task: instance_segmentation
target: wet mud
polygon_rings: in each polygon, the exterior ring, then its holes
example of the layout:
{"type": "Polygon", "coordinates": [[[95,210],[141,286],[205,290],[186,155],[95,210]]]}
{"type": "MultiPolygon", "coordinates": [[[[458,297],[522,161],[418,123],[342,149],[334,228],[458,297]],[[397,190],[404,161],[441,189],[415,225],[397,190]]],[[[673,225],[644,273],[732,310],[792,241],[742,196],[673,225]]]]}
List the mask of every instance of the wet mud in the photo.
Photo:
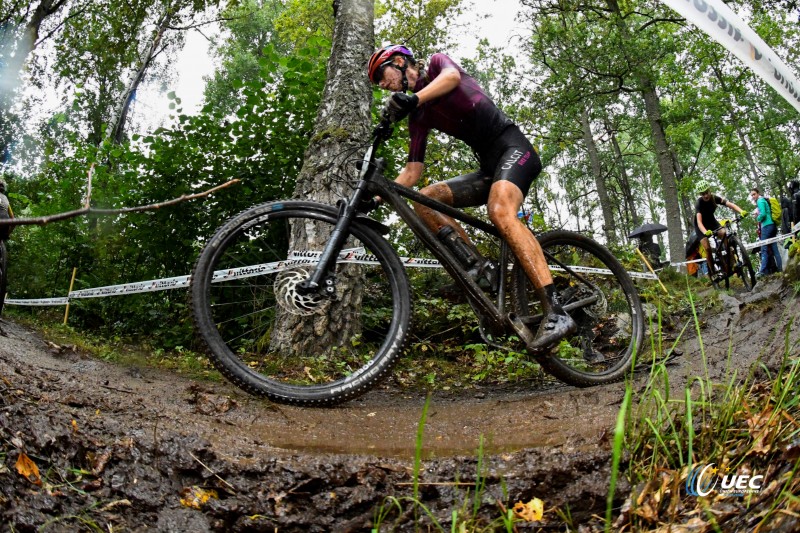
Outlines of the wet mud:
{"type": "MultiPolygon", "coordinates": [[[[14,322],[2,320],[0,340],[0,531],[369,531],[378,510],[390,497],[405,498],[414,494],[414,459],[417,429],[427,393],[400,387],[390,381],[356,401],[335,408],[317,409],[277,406],[248,396],[224,383],[197,382],[173,373],[146,368],[130,368],[90,358],[70,348],[52,345],[14,322]],[[28,458],[39,472],[25,468],[28,458]]],[[[544,388],[523,383],[433,393],[424,432],[418,498],[447,530],[452,510],[473,505],[474,482],[484,483],[478,514],[492,520],[501,514],[501,506],[538,497],[546,502],[545,524],[559,521],[555,508],[567,512],[577,524],[605,510],[611,464],[611,432],[625,390],[622,384],[580,390],[553,383],[544,388]],[[480,479],[478,448],[484,441],[480,479]]],[[[668,366],[672,386],[679,390],[694,376],[707,374],[713,379],[745,374],[759,357],[768,369],[779,365],[787,342],[797,347],[799,303],[775,283],[762,285],[755,294],[724,296],[720,311],[703,317],[702,341],[690,325],[678,345],[683,354],[668,366]]],[[[427,516],[417,518],[407,505],[405,513],[392,513],[384,523],[397,524],[400,531],[413,530],[415,521],[430,522],[427,516]]],[[[675,336],[689,316],[672,317],[667,333],[675,336]]],[[[616,492],[619,505],[631,489],[622,478],[616,492]]],[[[643,375],[633,385],[643,387],[643,375]]]]}

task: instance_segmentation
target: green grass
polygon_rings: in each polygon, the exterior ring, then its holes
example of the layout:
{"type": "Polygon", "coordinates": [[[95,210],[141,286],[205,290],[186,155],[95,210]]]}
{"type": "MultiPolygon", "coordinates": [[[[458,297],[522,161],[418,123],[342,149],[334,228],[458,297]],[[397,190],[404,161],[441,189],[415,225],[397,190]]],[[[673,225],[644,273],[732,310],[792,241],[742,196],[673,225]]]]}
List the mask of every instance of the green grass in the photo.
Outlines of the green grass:
{"type": "MultiPolygon", "coordinates": [[[[797,494],[800,486],[794,475],[798,468],[800,453],[790,456],[784,450],[797,445],[800,434],[800,381],[798,377],[800,370],[797,347],[790,345],[791,320],[786,330],[782,363],[778,370],[771,373],[763,363],[757,362],[745,377],[729,370],[726,381],[718,383],[710,379],[700,323],[691,287],[688,292],[703,365],[703,375],[692,378],[677,398],[673,398],[669,375],[663,365],[654,366],[635,402],[622,404],[619,420],[625,419],[624,450],[629,458],[627,475],[632,487],[639,487],[628,499],[629,510],[622,521],[630,531],[643,531],[664,524],[680,524],[696,517],[713,530],[751,529],[754,525],[739,523],[722,509],[738,508],[743,515],[756,515],[758,527],[768,530],[800,510],[797,494]],[[685,495],[683,484],[692,466],[714,463],[731,473],[744,472],[765,474],[771,484],[761,502],[757,497],[696,498],[685,495]]],[[[612,525],[610,506],[606,514],[606,529],[612,525]]],[[[614,461],[623,454],[614,443],[614,461]]],[[[729,369],[734,347],[729,344],[729,369]]]]}
{"type": "Polygon", "coordinates": [[[64,348],[73,347],[76,352],[124,366],[157,368],[174,372],[193,379],[218,382],[224,379],[213,367],[207,357],[199,353],[179,346],[171,350],[156,348],[143,343],[135,344],[118,339],[109,339],[92,334],[84,330],[78,330],[68,325],[46,319],[35,319],[28,315],[15,315],[14,320],[36,331],[46,340],[64,348]]]}

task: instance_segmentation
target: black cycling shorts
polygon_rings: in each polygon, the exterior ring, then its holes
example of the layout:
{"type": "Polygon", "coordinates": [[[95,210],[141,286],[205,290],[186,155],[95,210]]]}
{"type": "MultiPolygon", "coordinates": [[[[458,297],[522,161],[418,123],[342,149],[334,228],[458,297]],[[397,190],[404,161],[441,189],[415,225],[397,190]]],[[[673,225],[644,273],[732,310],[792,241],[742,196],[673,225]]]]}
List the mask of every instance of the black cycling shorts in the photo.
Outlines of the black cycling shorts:
{"type": "Polygon", "coordinates": [[[509,181],[519,188],[524,198],[527,194],[531,185],[542,169],[541,161],[538,154],[517,126],[510,126],[502,132],[485,153],[478,154],[481,164],[480,170],[442,182],[450,188],[453,198],[453,207],[462,208],[487,204],[491,187],[494,182],[501,180],[509,181]]]}

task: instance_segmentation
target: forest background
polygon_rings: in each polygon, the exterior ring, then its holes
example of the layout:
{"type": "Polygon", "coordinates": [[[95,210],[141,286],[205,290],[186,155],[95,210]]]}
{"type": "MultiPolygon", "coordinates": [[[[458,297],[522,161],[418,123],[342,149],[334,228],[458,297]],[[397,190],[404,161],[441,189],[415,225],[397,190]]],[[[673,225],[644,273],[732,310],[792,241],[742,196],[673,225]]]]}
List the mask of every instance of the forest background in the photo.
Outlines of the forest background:
{"type": "MultiPolygon", "coordinates": [[[[93,168],[92,206],[111,208],[155,203],[239,178],[240,184],[207,198],[152,212],[17,228],[9,242],[11,298],[62,297],[76,268],[75,289],[186,275],[204,243],[223,220],[256,203],[293,196],[322,97],[334,26],[334,3],[330,0],[0,0],[0,152],[16,216],[34,217],[76,209],[86,201],[88,169],[93,168]],[[202,110],[189,114],[174,91],[164,90],[172,112],[169,123],[152,131],[142,130],[141,107],[130,106],[143,82],[169,84],[187,33],[220,24],[222,37],[211,42],[219,67],[206,83],[202,110]],[[56,112],[40,112],[52,108],[53,87],[58,100],[56,112]]],[[[648,0],[519,0],[519,46],[495,48],[483,39],[469,58],[452,53],[530,137],[541,154],[546,169],[527,199],[536,229],[565,228],[589,233],[618,251],[625,247],[629,231],[645,221],[668,224],[665,242],[674,261],[681,258],[694,211],[693,183],[702,178],[717,184],[717,191],[746,209],[748,189],[754,185],[776,194],[800,173],[800,131],[795,110],[732,55],[659,2],[648,0]]],[[[78,301],[71,311],[71,324],[119,337],[146,336],[164,347],[191,346],[193,335],[184,292],[170,292],[78,301]]],[[[375,3],[375,42],[405,42],[422,58],[456,49],[457,23],[476,9],[468,0],[401,0],[375,3]]],[[[797,2],[792,0],[726,1],[796,72],[800,50],[797,2]]],[[[466,145],[438,136],[429,149],[425,180],[438,181],[472,170],[476,161],[466,145]]],[[[400,170],[408,136],[396,134],[386,153],[391,169],[400,170]]],[[[398,247],[414,249],[407,233],[394,234],[398,247]]],[[[384,95],[375,89],[372,108],[375,116],[384,95]]],[[[365,75],[362,65],[352,65],[352,76],[365,75]]]]}

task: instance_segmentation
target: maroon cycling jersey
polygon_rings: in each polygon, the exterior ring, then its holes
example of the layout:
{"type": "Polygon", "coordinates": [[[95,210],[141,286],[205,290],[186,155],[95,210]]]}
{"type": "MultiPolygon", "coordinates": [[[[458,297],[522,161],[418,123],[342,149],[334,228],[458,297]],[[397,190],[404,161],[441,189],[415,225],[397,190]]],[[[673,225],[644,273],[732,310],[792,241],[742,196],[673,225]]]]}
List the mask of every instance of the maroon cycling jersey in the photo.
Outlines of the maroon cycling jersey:
{"type": "Polygon", "coordinates": [[[419,106],[409,117],[410,144],[408,162],[423,162],[427,144],[427,137],[431,129],[435,129],[463,141],[479,154],[486,153],[500,133],[513,123],[492,101],[473,78],[445,54],[437,53],[431,57],[427,67],[421,74],[413,90],[417,93],[429,84],[446,68],[456,68],[462,76],[459,85],[449,93],[419,106]]]}

